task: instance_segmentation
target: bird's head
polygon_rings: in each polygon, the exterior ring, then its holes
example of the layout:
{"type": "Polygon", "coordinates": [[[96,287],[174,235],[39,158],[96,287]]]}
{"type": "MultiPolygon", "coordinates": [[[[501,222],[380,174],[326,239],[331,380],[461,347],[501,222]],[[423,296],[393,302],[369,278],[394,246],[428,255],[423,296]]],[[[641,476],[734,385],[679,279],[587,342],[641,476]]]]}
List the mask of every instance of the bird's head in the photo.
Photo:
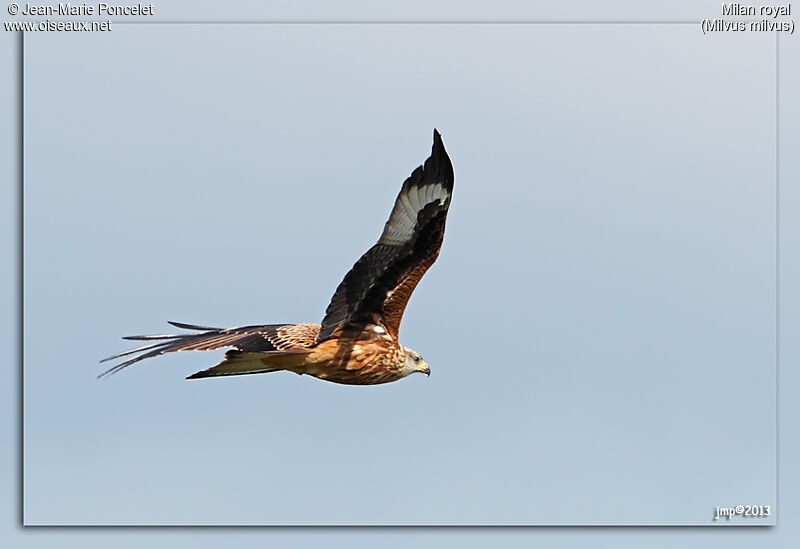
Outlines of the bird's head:
{"type": "Polygon", "coordinates": [[[404,370],[406,375],[414,373],[423,373],[429,376],[430,374],[430,369],[428,365],[417,352],[407,347],[404,347],[405,355],[405,366],[404,370]]]}

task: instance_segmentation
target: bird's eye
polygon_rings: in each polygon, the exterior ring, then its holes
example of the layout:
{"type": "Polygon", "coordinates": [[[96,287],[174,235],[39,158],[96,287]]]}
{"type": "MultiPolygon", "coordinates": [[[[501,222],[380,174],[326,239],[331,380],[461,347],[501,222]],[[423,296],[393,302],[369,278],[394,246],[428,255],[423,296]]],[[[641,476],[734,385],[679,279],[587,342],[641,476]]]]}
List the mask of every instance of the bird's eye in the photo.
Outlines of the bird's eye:
{"type": "Polygon", "coordinates": [[[413,359],[415,363],[419,363],[420,359],[420,357],[418,356],[414,356],[413,359]]]}

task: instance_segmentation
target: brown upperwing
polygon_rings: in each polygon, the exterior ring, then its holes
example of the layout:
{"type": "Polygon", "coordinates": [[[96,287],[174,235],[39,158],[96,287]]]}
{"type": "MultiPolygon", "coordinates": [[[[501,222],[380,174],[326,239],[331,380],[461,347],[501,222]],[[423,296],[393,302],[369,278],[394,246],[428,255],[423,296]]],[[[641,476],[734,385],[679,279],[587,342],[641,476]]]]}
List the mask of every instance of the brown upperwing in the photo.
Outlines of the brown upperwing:
{"type": "Polygon", "coordinates": [[[420,279],[437,257],[442,243],[446,218],[454,181],[453,169],[438,132],[434,129],[434,140],[431,156],[405,180],[379,241],[358,260],[339,285],[326,311],[317,340],[322,341],[340,333],[345,326],[376,324],[384,327],[393,338],[397,339],[401,319],[410,296],[420,279]]]}
{"type": "Polygon", "coordinates": [[[224,329],[203,327],[180,323],[170,322],[176,327],[203,332],[193,334],[129,336],[122,339],[153,341],[157,342],[117,354],[102,360],[103,362],[138,353],[140,354],[117,365],[102,373],[99,377],[115,373],[136,362],[170,352],[185,351],[206,351],[231,347],[243,352],[302,352],[307,347],[314,345],[320,325],[311,323],[295,324],[250,326],[224,329]]]}

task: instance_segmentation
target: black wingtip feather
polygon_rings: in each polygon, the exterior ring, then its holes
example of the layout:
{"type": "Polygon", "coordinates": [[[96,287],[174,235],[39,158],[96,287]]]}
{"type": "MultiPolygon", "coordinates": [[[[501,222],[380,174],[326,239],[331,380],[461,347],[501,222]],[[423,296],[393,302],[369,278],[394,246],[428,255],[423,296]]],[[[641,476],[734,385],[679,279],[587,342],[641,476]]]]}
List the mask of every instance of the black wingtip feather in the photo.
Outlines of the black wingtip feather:
{"type": "Polygon", "coordinates": [[[105,358],[99,361],[101,363],[113,360],[129,355],[137,353],[151,350],[156,349],[160,347],[166,346],[169,342],[158,342],[136,348],[127,350],[105,358]]]}
{"type": "Polygon", "coordinates": [[[454,175],[452,163],[446,151],[442,140],[438,130],[434,129],[434,140],[430,157],[424,163],[424,170],[425,181],[432,180],[440,180],[450,193],[453,189],[454,175]]]}
{"type": "Polygon", "coordinates": [[[148,340],[158,340],[177,339],[183,337],[182,335],[166,334],[160,335],[143,335],[127,336],[123,336],[122,339],[127,340],[133,340],[137,341],[148,340]]]}
{"type": "Polygon", "coordinates": [[[200,331],[217,331],[222,330],[222,328],[210,327],[196,325],[185,323],[173,321],[168,321],[168,323],[176,327],[184,329],[200,331]]]}
{"type": "Polygon", "coordinates": [[[432,152],[431,156],[441,155],[442,152],[444,152],[444,148],[440,133],[434,127],[433,137],[433,141],[432,152]]]}

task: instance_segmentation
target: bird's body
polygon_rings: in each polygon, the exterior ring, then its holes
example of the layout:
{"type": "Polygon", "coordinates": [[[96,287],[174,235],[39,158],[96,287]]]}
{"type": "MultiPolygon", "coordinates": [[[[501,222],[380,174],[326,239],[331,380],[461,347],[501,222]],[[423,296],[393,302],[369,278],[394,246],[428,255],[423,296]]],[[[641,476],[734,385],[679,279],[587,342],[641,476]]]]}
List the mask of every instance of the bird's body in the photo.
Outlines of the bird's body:
{"type": "Polygon", "coordinates": [[[210,350],[232,347],[220,364],[192,375],[188,379],[273,372],[284,370],[342,384],[369,385],[395,381],[415,372],[430,373],[428,366],[415,351],[401,345],[398,339],[399,325],[408,300],[422,276],[437,258],[441,246],[454,178],[452,167],[438,132],[434,130],[434,143],[431,155],[404,183],[379,241],[359,259],[336,290],[321,324],[308,323],[253,326],[223,329],[171,322],[174,326],[197,332],[176,335],[130,336],[124,339],[154,341],[156,342],[112,356],[105,361],[137,354],[100,375],[116,372],[138,361],[173,351],[210,350]]]}

